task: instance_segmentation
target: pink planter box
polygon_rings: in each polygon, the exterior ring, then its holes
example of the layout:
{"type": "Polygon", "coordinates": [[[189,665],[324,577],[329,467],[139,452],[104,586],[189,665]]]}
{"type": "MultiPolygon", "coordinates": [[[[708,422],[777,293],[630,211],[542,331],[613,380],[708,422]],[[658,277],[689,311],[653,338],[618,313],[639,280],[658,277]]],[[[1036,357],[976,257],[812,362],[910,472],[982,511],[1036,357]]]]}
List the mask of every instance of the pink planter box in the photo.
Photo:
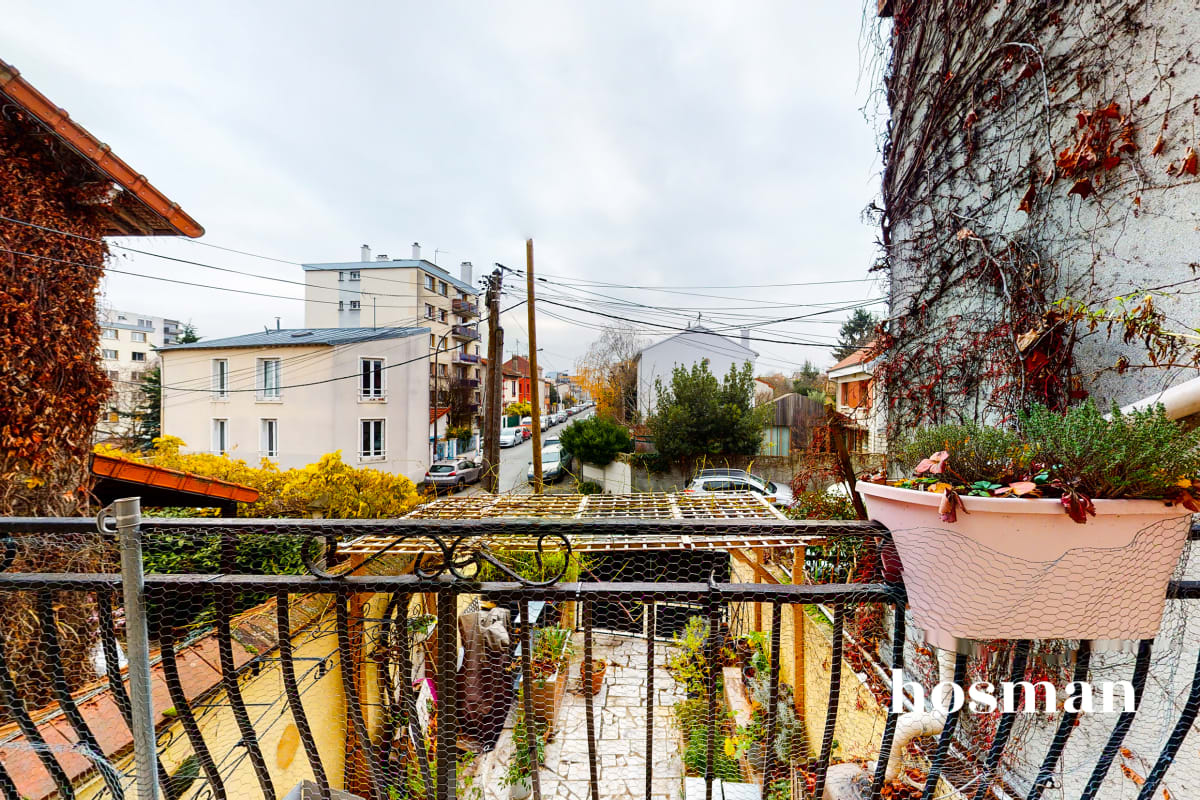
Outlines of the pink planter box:
{"type": "Polygon", "coordinates": [[[955,523],[942,523],[936,511],[942,495],[860,481],[857,485],[870,517],[889,527],[901,561],[911,612],[930,644],[953,651],[961,640],[1022,639],[1102,639],[1133,640],[1153,638],[1159,630],[1168,584],[1186,543],[1191,517],[1183,508],[1149,500],[1095,500],[1096,514],[1081,525],[1071,521],[1058,499],[964,498],[955,523]]]}

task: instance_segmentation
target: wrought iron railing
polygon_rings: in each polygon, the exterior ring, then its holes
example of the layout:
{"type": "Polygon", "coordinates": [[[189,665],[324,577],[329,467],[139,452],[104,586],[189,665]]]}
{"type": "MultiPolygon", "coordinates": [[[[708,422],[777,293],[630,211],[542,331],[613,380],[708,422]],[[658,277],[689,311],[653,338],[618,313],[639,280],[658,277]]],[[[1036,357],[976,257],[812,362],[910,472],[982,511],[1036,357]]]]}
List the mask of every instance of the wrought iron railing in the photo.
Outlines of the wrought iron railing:
{"type": "MultiPolygon", "coordinates": [[[[887,532],[872,523],[763,520],[404,520],[362,523],[298,520],[148,520],[136,530],[148,563],[186,567],[208,557],[219,569],[144,576],[144,598],[130,600],[128,576],[117,569],[117,540],[87,520],[4,519],[0,593],[6,614],[0,622],[0,793],[5,797],[150,797],[149,774],[167,797],[284,798],[302,779],[311,783],[303,797],[336,798],[340,790],[373,800],[413,797],[455,798],[481,789],[464,772],[458,739],[471,721],[462,711],[457,625],[467,600],[515,609],[516,624],[506,652],[522,687],[536,686],[535,617],[556,606],[581,639],[580,681],[586,761],[585,792],[594,798],[614,796],[596,727],[605,702],[586,691],[598,669],[596,608],[613,601],[638,607],[643,615],[644,661],[630,668],[635,683],[645,683],[644,723],[633,737],[642,748],[640,786],[647,798],[662,795],[662,736],[672,736],[657,713],[664,662],[658,609],[687,605],[708,625],[699,670],[703,753],[698,773],[711,800],[728,728],[721,707],[723,630],[746,603],[765,613],[768,701],[759,712],[767,746],[756,771],[761,797],[780,797],[778,737],[785,620],[796,638],[806,609],[829,608],[831,657],[825,684],[805,688],[828,695],[819,739],[800,757],[794,796],[823,797],[834,756],[847,654],[847,621],[863,605],[889,609],[891,626],[883,646],[888,667],[904,668],[907,655],[904,586],[894,583],[803,584],[731,582],[715,575],[661,574],[678,580],[584,580],[573,575],[572,545],[586,539],[615,543],[650,536],[677,538],[682,549],[720,538],[728,549],[786,537],[882,539],[887,532]],[[149,663],[156,758],[137,750],[138,699],[131,680],[138,648],[118,631],[122,616],[130,629],[139,614],[154,645],[149,663]],[[345,544],[365,535],[392,543],[367,554],[341,555],[345,544]],[[80,646],[103,663],[94,682],[80,676],[80,646]],[[413,686],[416,655],[427,656],[432,685],[413,686]],[[247,574],[248,564],[278,563],[298,574],[247,574]],[[428,601],[428,615],[410,615],[419,600],[428,601]],[[129,675],[113,668],[129,652],[129,675]],[[436,697],[431,720],[419,703],[436,697]],[[277,697],[262,688],[277,678],[277,697]]],[[[964,760],[973,784],[963,797],[1013,796],[1002,774],[1017,715],[1002,714],[988,748],[964,760]]],[[[1200,710],[1200,661],[1181,710],[1136,789],[1141,800],[1155,798],[1200,710]]],[[[1135,717],[1122,712],[1099,750],[1086,756],[1089,775],[1079,798],[1099,798],[1135,717]]],[[[932,798],[954,753],[960,712],[950,712],[935,744],[925,749],[919,797],[932,798]]],[[[1024,797],[1037,800],[1054,781],[1078,718],[1063,713],[1024,797]]],[[[884,777],[900,713],[887,710],[865,796],[897,796],[884,777]]],[[[1140,699],[1150,671],[1152,642],[1141,642],[1130,678],[1140,699]]],[[[536,719],[532,689],[511,697],[513,718],[536,719]]],[[[1031,644],[1017,642],[1006,673],[1024,677],[1031,644]]],[[[1200,581],[1175,581],[1170,598],[1200,599],[1200,581]]],[[[553,794],[542,782],[565,780],[534,769],[531,776],[534,798],[553,794]]],[[[538,761],[538,724],[524,726],[524,751],[538,761]]],[[[1090,651],[1084,642],[1074,662],[1074,678],[1088,675],[1090,651]]],[[[954,660],[955,681],[963,684],[969,658],[960,652],[954,660]]]]}

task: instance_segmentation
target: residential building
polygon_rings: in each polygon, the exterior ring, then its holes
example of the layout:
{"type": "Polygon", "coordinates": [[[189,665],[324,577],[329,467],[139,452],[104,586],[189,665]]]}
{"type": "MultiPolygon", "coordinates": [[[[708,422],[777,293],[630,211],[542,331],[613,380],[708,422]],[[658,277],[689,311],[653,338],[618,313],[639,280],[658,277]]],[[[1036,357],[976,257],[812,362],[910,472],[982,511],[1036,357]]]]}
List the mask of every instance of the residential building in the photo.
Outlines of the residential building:
{"type": "Polygon", "coordinates": [[[656,381],[669,382],[675,367],[681,366],[689,368],[703,360],[707,360],[710,372],[722,380],[732,366],[740,368],[746,362],[754,364],[758,354],[749,347],[749,331],[743,328],[740,340],[729,338],[698,325],[693,325],[681,332],[667,337],[644,348],[637,357],[636,407],[643,420],[653,414],[657,404],[656,381]]]}
{"type": "Polygon", "coordinates": [[[835,409],[851,422],[845,429],[848,451],[856,453],[882,453],[886,451],[886,429],[881,403],[877,402],[872,374],[874,366],[867,356],[874,344],[869,344],[835,364],[828,372],[828,378],[833,387],[835,409]]]}
{"type": "Polygon", "coordinates": [[[429,462],[426,431],[430,412],[426,366],[428,327],[388,328],[279,329],[187,344],[168,345],[160,351],[163,384],[162,431],[185,440],[185,451],[223,453],[255,463],[264,457],[284,468],[301,467],[337,450],[349,465],[371,467],[420,481],[429,462]]]}
{"type": "Polygon", "coordinates": [[[179,321],[137,312],[103,308],[99,310],[100,339],[99,346],[102,365],[112,384],[106,407],[102,411],[96,430],[96,441],[120,441],[128,438],[136,426],[135,415],[143,400],[141,382],[144,374],[158,364],[157,350],[165,345],[175,343],[181,332],[179,321]]]}
{"type": "MultiPolygon", "coordinates": [[[[530,360],[525,356],[515,355],[502,365],[502,378],[503,382],[502,397],[505,405],[512,402],[526,403],[532,400],[532,384],[530,374],[530,360]]],[[[543,414],[550,410],[549,391],[554,382],[543,376],[543,369],[538,367],[537,372],[539,380],[539,405],[543,414]]]]}
{"type": "Polygon", "coordinates": [[[427,340],[429,392],[439,391],[438,398],[430,397],[430,405],[452,403],[452,395],[466,398],[472,408],[465,413],[478,417],[482,406],[483,358],[487,347],[482,333],[480,293],[474,282],[472,262],[461,262],[458,276],[421,257],[420,245],[414,242],[410,259],[391,259],[387,254],[372,255],[370,246],[362,245],[359,261],[304,264],[306,310],[305,325],[314,328],[378,328],[419,325],[429,329],[427,340]],[[466,393],[455,393],[455,387],[469,389],[466,393]]]}

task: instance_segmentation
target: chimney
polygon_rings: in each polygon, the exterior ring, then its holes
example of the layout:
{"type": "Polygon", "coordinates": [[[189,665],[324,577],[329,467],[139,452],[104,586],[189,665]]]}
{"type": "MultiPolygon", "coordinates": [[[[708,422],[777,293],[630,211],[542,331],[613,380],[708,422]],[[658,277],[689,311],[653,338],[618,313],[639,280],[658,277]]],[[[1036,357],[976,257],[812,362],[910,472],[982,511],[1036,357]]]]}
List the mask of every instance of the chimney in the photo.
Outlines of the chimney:
{"type": "Polygon", "coordinates": [[[412,260],[421,260],[420,247],[420,243],[414,242],[412,246],[412,260]]]}
{"type": "Polygon", "coordinates": [[[747,327],[743,327],[741,330],[741,340],[742,346],[749,350],[751,349],[750,344],[750,329],[747,327]]]}
{"type": "Polygon", "coordinates": [[[361,251],[360,260],[363,262],[369,262],[371,259],[371,249],[366,243],[361,246],[361,251]]]}
{"type": "Polygon", "coordinates": [[[471,261],[463,261],[460,265],[460,275],[462,282],[471,285],[473,281],[473,266],[471,261]]]}
{"type": "Polygon", "coordinates": [[[376,256],[376,261],[382,262],[383,261],[388,261],[388,255],[386,254],[380,254],[376,256]]]}

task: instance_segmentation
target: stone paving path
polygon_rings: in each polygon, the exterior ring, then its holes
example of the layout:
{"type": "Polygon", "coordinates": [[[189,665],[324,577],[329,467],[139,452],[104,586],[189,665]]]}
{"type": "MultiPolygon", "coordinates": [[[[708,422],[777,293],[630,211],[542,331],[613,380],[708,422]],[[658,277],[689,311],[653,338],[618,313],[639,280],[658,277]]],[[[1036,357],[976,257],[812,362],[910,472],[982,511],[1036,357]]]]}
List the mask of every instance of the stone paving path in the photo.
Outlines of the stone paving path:
{"type": "MultiPolygon", "coordinates": [[[[597,633],[594,637],[594,658],[604,658],[609,664],[603,689],[594,699],[600,800],[621,800],[644,797],[645,779],[646,695],[646,639],[597,633]]],[[[546,763],[540,772],[542,796],[546,800],[589,800],[589,771],[585,703],[587,698],[578,691],[578,677],[582,661],[582,634],[576,633],[576,655],[570,668],[567,688],[554,737],[546,748],[546,763]]],[[[683,690],[662,667],[671,646],[656,642],[655,696],[653,757],[654,769],[652,800],[676,800],[681,796],[683,771],[679,733],[674,724],[672,707],[685,697],[683,690]]],[[[508,790],[498,785],[512,750],[511,726],[505,730],[496,751],[481,760],[476,784],[482,788],[484,800],[508,800],[508,790]]]]}

